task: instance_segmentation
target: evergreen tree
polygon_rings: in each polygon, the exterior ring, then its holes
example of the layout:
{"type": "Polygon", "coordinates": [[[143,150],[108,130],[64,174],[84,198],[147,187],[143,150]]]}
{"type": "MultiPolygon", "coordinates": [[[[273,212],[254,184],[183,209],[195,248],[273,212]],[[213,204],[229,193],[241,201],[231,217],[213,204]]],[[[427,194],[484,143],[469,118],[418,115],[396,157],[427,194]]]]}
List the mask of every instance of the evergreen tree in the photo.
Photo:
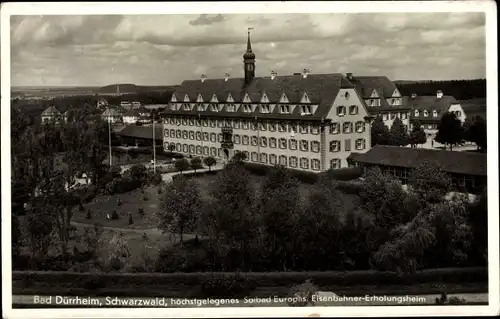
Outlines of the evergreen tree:
{"type": "Polygon", "coordinates": [[[415,122],[413,125],[412,131],[410,134],[409,138],[410,144],[414,147],[417,145],[421,144],[425,144],[427,140],[426,134],[423,129],[419,122],[415,122]]]}
{"type": "Polygon", "coordinates": [[[407,131],[407,129],[401,120],[402,119],[396,118],[393,123],[390,130],[391,144],[395,146],[405,146],[409,144],[409,137],[407,131]]]}
{"type": "Polygon", "coordinates": [[[472,128],[474,124],[474,121],[469,117],[467,117],[462,126],[463,130],[463,137],[464,141],[472,142],[473,141],[472,136],[472,128]]]}
{"type": "Polygon", "coordinates": [[[463,131],[461,123],[454,113],[448,112],[442,116],[440,123],[438,126],[438,132],[434,140],[444,145],[450,145],[450,149],[451,151],[454,145],[461,144],[463,140],[463,131]]]}
{"type": "Polygon", "coordinates": [[[480,117],[477,117],[474,122],[473,126],[470,129],[470,134],[472,143],[473,142],[477,145],[478,149],[485,150],[486,150],[487,146],[487,131],[486,124],[485,120],[480,117]]]}
{"type": "Polygon", "coordinates": [[[390,145],[391,139],[390,133],[389,130],[386,125],[385,125],[381,116],[377,116],[374,120],[371,127],[371,141],[372,147],[376,145],[390,145]]]}

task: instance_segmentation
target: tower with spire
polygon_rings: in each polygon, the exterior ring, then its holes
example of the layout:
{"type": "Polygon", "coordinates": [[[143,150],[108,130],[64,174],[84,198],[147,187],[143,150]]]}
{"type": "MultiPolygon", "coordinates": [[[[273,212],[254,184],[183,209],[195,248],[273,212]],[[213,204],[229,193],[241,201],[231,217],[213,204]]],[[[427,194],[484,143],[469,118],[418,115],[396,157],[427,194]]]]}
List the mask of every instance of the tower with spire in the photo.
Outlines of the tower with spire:
{"type": "Polygon", "coordinates": [[[244,60],[244,64],[245,84],[246,85],[250,84],[255,76],[255,54],[252,52],[250,36],[250,31],[254,29],[252,28],[248,28],[248,32],[247,49],[243,56],[244,60]]]}

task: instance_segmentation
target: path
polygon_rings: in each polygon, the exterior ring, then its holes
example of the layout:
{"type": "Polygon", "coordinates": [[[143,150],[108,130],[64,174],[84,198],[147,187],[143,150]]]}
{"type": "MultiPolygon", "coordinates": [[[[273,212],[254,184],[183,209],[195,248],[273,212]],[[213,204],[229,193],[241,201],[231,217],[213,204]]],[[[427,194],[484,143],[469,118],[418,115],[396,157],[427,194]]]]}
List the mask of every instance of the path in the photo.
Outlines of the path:
{"type": "MultiPolygon", "coordinates": [[[[168,173],[162,174],[162,181],[166,183],[170,182],[172,181],[172,177],[176,175],[181,174],[180,172],[172,172],[168,173]]],[[[220,162],[217,162],[217,164],[211,167],[210,171],[217,171],[223,169],[223,168],[225,164],[220,162]]],[[[197,169],[196,172],[208,172],[209,170],[208,168],[205,168],[201,169],[197,169]]],[[[189,170],[187,171],[182,172],[184,173],[190,173],[195,171],[193,170],[189,170]]]]}
{"type": "MultiPolygon", "coordinates": [[[[153,228],[145,229],[123,228],[106,226],[102,226],[102,229],[107,230],[117,231],[124,232],[132,232],[140,234],[146,233],[149,235],[163,235],[163,232],[159,229],[157,227],[153,228]]],[[[83,227],[94,227],[93,224],[89,224],[78,222],[73,221],[70,223],[74,226],[83,227]]]]}

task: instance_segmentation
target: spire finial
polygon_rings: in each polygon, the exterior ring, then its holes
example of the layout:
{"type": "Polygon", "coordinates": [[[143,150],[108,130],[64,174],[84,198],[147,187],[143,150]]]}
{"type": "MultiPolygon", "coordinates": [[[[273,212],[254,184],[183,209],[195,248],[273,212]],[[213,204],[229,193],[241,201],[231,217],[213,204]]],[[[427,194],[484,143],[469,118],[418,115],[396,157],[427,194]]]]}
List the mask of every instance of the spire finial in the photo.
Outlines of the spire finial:
{"type": "Polygon", "coordinates": [[[248,29],[248,33],[247,48],[247,52],[252,52],[251,44],[250,35],[251,32],[249,32],[255,28],[249,27],[248,29]]]}

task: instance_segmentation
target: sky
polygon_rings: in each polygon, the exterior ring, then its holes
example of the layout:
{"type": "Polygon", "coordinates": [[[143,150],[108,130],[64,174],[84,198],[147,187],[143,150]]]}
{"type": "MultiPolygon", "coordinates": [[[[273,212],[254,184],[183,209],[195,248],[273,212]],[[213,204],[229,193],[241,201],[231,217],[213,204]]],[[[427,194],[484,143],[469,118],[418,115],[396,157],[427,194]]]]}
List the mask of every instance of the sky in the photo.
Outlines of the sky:
{"type": "Polygon", "coordinates": [[[361,75],[384,75],[393,80],[439,80],[486,78],[485,13],[373,13],[287,14],[255,14],[147,15],[11,16],[11,85],[16,86],[99,86],[120,83],[132,83],[140,85],[175,85],[189,79],[198,79],[202,73],[209,78],[222,78],[226,72],[232,77],[243,77],[242,56],[246,48],[247,28],[251,27],[252,48],[256,56],[256,76],[268,76],[272,70],[284,76],[308,68],[311,73],[351,73],[361,75]]]}

